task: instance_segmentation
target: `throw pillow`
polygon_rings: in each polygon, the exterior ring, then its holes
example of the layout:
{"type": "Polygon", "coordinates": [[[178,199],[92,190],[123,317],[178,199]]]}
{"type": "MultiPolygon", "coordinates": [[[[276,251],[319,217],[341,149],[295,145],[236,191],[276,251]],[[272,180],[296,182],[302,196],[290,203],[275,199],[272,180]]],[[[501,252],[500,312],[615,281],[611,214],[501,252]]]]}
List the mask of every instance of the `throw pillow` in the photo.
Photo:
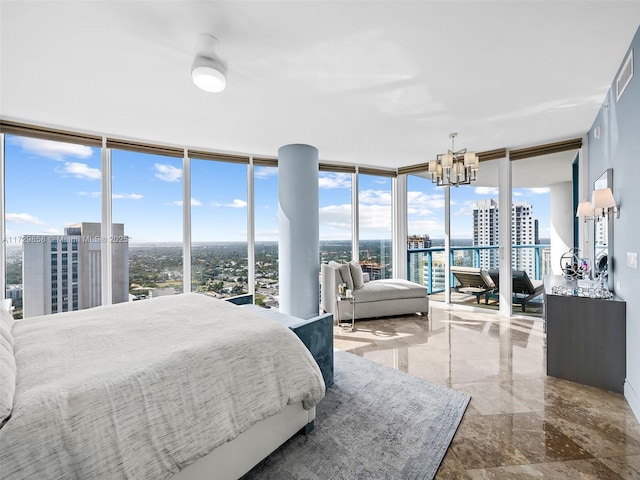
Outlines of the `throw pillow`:
{"type": "Polygon", "coordinates": [[[11,331],[15,321],[12,316],[8,311],[0,310],[0,336],[4,337],[13,349],[14,343],[11,331]]]}
{"type": "Polygon", "coordinates": [[[354,286],[354,290],[360,289],[364,285],[363,272],[360,264],[356,261],[349,262],[350,271],[354,286]]]}
{"type": "Polygon", "coordinates": [[[347,284],[347,289],[354,291],[354,284],[350,271],[350,267],[348,263],[343,263],[345,264],[340,264],[339,271],[341,275],[343,282],[347,284]]]}
{"type": "Polygon", "coordinates": [[[346,283],[343,277],[341,269],[341,265],[342,264],[332,260],[332,261],[327,262],[329,266],[338,270],[338,278],[341,284],[342,283],[346,283]]]}

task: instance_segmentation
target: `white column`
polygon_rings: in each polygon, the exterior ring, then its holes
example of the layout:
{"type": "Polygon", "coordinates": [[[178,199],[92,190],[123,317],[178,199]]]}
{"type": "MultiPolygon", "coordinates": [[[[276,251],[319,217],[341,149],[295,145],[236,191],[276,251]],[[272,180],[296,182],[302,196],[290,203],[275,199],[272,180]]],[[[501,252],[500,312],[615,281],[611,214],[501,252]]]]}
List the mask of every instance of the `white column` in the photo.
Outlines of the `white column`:
{"type": "MultiPolygon", "coordinates": [[[[553,183],[550,187],[551,217],[550,243],[551,253],[551,270],[553,274],[558,275],[562,274],[560,263],[561,256],[572,248],[573,244],[573,224],[575,217],[575,211],[573,211],[573,189],[572,182],[553,183]]],[[[582,250],[582,256],[591,258],[593,253],[592,242],[588,237],[585,237],[589,247],[582,250]]],[[[580,230],[582,233],[587,225],[582,224],[580,230]]]]}
{"type": "Polygon", "coordinates": [[[500,280],[499,289],[499,311],[501,315],[512,316],[512,232],[511,228],[512,214],[512,189],[511,164],[509,156],[509,151],[506,152],[506,158],[498,159],[499,203],[499,260],[500,264],[499,271],[500,280]]]}
{"type": "Polygon", "coordinates": [[[281,312],[304,319],[319,315],[319,241],[318,150],[313,146],[301,144],[292,144],[281,147],[278,151],[279,230],[279,303],[281,312]]]}

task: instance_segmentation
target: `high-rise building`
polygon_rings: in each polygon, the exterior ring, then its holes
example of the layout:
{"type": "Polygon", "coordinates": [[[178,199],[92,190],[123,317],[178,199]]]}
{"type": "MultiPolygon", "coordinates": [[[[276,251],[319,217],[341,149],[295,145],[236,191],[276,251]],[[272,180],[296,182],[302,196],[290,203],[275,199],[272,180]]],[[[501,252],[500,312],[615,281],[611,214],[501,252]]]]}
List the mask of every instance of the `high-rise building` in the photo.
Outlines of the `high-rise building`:
{"type": "Polygon", "coordinates": [[[369,273],[369,280],[377,280],[385,278],[384,274],[385,268],[385,264],[380,264],[376,262],[370,261],[361,261],[360,263],[363,273],[369,273]]]}
{"type": "Polygon", "coordinates": [[[433,254],[430,269],[426,259],[422,260],[423,277],[419,283],[423,284],[426,288],[431,288],[430,293],[444,291],[445,285],[445,264],[442,253],[439,255],[434,255],[433,254]]]}
{"type": "MultiPolygon", "coordinates": [[[[420,284],[424,284],[424,277],[425,259],[427,255],[426,252],[409,253],[409,279],[420,284]]],[[[407,237],[407,250],[418,249],[422,249],[431,248],[432,244],[429,235],[426,234],[422,235],[411,235],[407,237]]]]}
{"type": "MultiPolygon", "coordinates": [[[[90,308],[102,304],[101,293],[101,247],[103,243],[100,223],[83,223],[66,227],[64,235],[25,235],[23,239],[23,298],[24,318],[60,312],[90,308]]],[[[128,238],[124,234],[124,224],[113,224],[112,233],[112,275],[113,303],[128,301],[129,268],[128,249],[128,238]]]]}
{"type": "MultiPolygon", "coordinates": [[[[527,203],[519,203],[512,205],[512,245],[534,245],[539,243],[539,231],[538,220],[533,218],[532,206],[527,203]]],[[[522,270],[526,271],[530,278],[536,278],[535,265],[536,265],[535,254],[535,249],[531,248],[517,248],[513,250],[512,259],[512,268],[516,270],[522,270]]]]}
{"type": "Polygon", "coordinates": [[[547,248],[542,249],[541,255],[542,259],[541,264],[541,276],[553,274],[551,266],[551,249],[547,247],[547,248]]]}
{"type": "MultiPolygon", "coordinates": [[[[499,209],[496,201],[492,199],[478,201],[473,213],[474,233],[474,246],[499,246],[499,209]]],[[[539,243],[538,220],[533,218],[532,206],[527,203],[512,204],[511,213],[511,233],[513,245],[534,245],[539,243]]],[[[512,256],[512,268],[518,270],[525,270],[531,278],[535,278],[535,250],[531,248],[514,248],[512,256]]],[[[499,253],[497,249],[480,250],[480,267],[486,270],[499,268],[499,253]]]]}
{"type": "MultiPolygon", "coordinates": [[[[498,227],[499,221],[498,206],[495,200],[491,199],[477,201],[477,205],[473,212],[473,246],[488,246],[499,245],[498,227]]],[[[494,269],[499,267],[499,255],[496,249],[480,250],[480,268],[485,270],[494,269]]]]}

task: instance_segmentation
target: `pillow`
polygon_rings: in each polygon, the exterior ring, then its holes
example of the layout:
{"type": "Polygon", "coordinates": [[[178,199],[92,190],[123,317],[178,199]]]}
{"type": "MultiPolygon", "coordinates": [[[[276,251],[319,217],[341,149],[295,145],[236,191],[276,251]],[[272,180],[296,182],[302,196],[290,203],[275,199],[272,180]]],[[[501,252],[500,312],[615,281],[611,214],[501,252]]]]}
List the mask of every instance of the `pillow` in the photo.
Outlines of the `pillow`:
{"type": "Polygon", "coordinates": [[[13,348],[14,343],[11,331],[15,321],[12,316],[9,312],[4,310],[0,310],[0,336],[4,337],[11,346],[13,348]]]}
{"type": "Polygon", "coordinates": [[[344,263],[339,265],[339,271],[341,275],[343,283],[346,283],[348,289],[353,291],[354,289],[354,284],[350,271],[350,267],[348,263],[344,263]]]}
{"type": "Polygon", "coordinates": [[[363,272],[360,264],[356,261],[349,262],[350,271],[354,286],[354,290],[360,289],[364,285],[363,272]]]}
{"type": "Polygon", "coordinates": [[[0,336],[0,384],[3,388],[0,388],[0,427],[11,414],[16,386],[16,365],[13,353],[13,349],[4,336],[0,336]]]}
{"type": "Polygon", "coordinates": [[[339,269],[341,264],[333,260],[328,262],[328,265],[334,268],[339,269]]]}
{"type": "Polygon", "coordinates": [[[0,301],[0,311],[2,310],[10,312],[12,309],[12,299],[3,299],[1,300],[0,301]]]}

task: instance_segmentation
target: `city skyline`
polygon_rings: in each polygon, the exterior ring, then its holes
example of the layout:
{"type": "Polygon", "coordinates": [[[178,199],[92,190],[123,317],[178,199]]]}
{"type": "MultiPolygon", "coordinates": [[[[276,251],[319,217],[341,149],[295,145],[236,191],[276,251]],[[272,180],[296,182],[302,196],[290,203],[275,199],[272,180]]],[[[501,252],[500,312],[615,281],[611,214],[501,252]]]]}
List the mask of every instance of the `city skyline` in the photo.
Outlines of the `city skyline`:
{"type": "MultiPolygon", "coordinates": [[[[7,135],[5,144],[6,160],[6,239],[9,244],[26,234],[62,234],[66,226],[82,222],[100,222],[101,213],[100,198],[101,161],[99,148],[7,135]]],[[[131,243],[182,242],[182,159],[114,150],[112,154],[112,222],[126,224],[131,243]]],[[[198,160],[191,160],[191,190],[192,242],[246,241],[247,190],[246,165],[198,160]]],[[[320,240],[347,240],[351,238],[351,174],[320,171],[319,176],[320,240]]],[[[391,238],[391,179],[387,177],[359,175],[359,198],[360,238],[366,240],[391,238]]],[[[408,234],[428,234],[435,239],[444,237],[444,191],[424,178],[409,175],[407,200],[408,234]]],[[[278,241],[277,168],[255,166],[254,171],[256,241],[278,241]]],[[[451,230],[453,239],[471,239],[473,235],[472,211],[477,201],[497,197],[497,188],[471,186],[451,188],[451,230]]],[[[540,224],[540,237],[549,238],[549,188],[513,189],[513,203],[526,202],[533,206],[533,214],[540,224]]]]}

